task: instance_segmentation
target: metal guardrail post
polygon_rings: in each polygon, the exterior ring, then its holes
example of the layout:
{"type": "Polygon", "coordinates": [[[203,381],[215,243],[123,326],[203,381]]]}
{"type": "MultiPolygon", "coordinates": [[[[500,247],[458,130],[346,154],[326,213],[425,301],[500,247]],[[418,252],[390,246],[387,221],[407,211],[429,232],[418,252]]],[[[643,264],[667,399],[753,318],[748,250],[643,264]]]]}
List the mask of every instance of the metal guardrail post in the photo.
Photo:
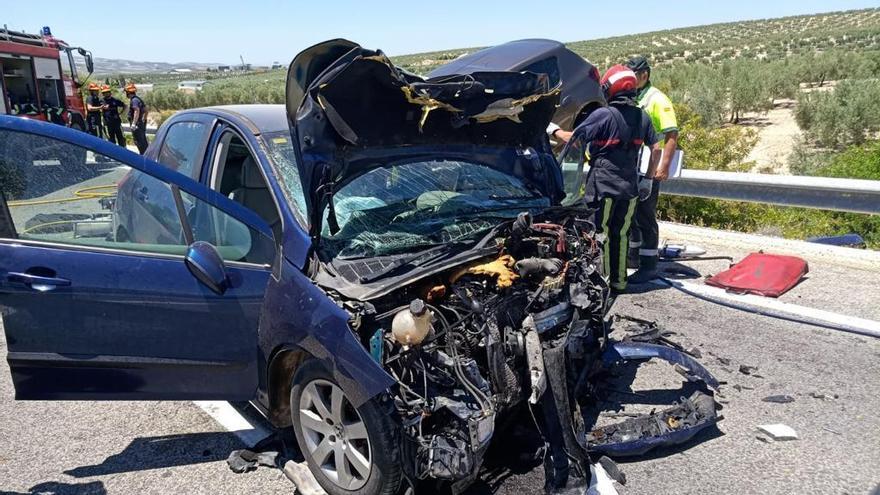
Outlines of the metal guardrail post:
{"type": "Polygon", "coordinates": [[[853,179],[776,175],[694,170],[685,169],[681,176],[665,182],[660,190],[664,194],[750,202],[870,214],[880,214],[880,181],[853,179]]]}

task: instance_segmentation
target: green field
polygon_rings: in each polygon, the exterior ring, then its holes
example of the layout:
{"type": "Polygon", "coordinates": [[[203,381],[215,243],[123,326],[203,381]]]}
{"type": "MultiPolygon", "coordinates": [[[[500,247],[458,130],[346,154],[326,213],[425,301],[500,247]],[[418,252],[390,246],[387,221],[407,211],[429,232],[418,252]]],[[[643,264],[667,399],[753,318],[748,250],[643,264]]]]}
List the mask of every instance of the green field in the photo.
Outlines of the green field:
{"type": "MultiPolygon", "coordinates": [[[[753,164],[743,163],[756,143],[756,129],[738,125],[743,117],[772,109],[781,99],[796,100],[795,117],[805,137],[790,160],[791,171],[805,175],[858,177],[880,180],[880,14],[880,8],[699,26],[593,40],[568,42],[566,46],[603,69],[639,54],[649,57],[655,69],[652,80],[672,97],[680,117],[682,136],[680,146],[687,152],[689,168],[748,171],[753,164]],[[823,83],[837,81],[833,90],[823,83]]],[[[880,217],[731,203],[693,198],[663,198],[660,215],[671,220],[746,231],[776,232],[792,238],[852,232],[861,233],[872,247],[880,248],[880,217]]],[[[255,73],[213,73],[116,75],[111,81],[153,82],[157,88],[144,96],[160,122],[176,110],[203,106],[242,103],[283,103],[285,69],[255,73]],[[179,80],[210,79],[204,90],[192,95],[176,91],[179,80]]],[[[393,57],[393,62],[409,71],[423,75],[439,65],[480,48],[460,48],[393,57]]]]}

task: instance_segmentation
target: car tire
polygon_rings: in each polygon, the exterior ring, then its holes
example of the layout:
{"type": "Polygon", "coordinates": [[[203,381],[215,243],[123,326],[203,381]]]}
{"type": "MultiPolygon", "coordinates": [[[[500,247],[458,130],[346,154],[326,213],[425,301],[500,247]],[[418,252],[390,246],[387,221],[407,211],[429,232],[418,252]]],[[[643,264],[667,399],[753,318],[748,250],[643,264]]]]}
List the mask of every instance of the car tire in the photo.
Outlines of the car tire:
{"type": "Polygon", "coordinates": [[[400,462],[399,425],[375,397],[355,409],[342,389],[319,360],[310,360],[300,366],[292,378],[290,403],[293,427],[298,444],[314,477],[329,495],[392,495],[398,493],[402,475],[400,462]],[[342,464],[341,470],[337,465],[338,459],[342,464]]]}

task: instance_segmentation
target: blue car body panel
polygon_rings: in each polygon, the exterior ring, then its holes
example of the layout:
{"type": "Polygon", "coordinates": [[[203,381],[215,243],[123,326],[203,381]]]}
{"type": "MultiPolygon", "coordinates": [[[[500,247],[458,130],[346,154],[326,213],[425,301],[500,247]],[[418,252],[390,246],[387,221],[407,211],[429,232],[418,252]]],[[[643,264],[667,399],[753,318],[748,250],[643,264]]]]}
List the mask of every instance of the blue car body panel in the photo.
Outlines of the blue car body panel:
{"type": "MultiPolygon", "coordinates": [[[[0,239],[0,299],[17,397],[23,399],[206,399],[249,400],[268,397],[268,361],[281,349],[298,348],[323,361],[357,405],[394,385],[393,379],[371,359],[348,325],[348,314],[302,273],[312,242],[284,195],[252,123],[229,112],[217,113],[238,131],[255,154],[278,203],[283,227],[274,266],[246,266],[240,263],[226,263],[231,287],[222,295],[215,294],[189,274],[181,254],[160,255],[14,239],[0,239]],[[36,266],[48,268],[71,284],[43,291],[9,282],[8,275],[36,266]]],[[[196,181],[150,160],[158,151],[153,145],[146,158],[87,134],[55,125],[0,116],[0,130],[36,135],[81,146],[131,167],[144,179],[164,181],[221,210],[271,238],[272,230],[256,214],[196,181]]],[[[117,194],[137,194],[136,188],[117,194]]]]}
{"type": "Polygon", "coordinates": [[[686,354],[670,347],[661,345],[637,342],[611,342],[606,348],[602,356],[604,365],[611,365],[621,361],[657,358],[662,359],[673,364],[679,364],[688,370],[690,374],[700,379],[712,388],[717,390],[720,385],[717,379],[700,363],[686,354]]]}

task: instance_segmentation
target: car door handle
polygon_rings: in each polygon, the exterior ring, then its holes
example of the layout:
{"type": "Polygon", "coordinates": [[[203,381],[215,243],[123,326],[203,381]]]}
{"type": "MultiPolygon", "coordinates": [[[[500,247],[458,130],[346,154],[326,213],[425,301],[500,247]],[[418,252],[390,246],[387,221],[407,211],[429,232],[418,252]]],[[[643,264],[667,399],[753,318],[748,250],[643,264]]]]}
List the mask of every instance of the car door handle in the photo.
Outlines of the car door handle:
{"type": "Polygon", "coordinates": [[[22,284],[40,290],[51,290],[59,286],[71,286],[71,281],[63,278],[42,276],[24,273],[11,272],[7,274],[7,280],[10,282],[22,284]]]}

